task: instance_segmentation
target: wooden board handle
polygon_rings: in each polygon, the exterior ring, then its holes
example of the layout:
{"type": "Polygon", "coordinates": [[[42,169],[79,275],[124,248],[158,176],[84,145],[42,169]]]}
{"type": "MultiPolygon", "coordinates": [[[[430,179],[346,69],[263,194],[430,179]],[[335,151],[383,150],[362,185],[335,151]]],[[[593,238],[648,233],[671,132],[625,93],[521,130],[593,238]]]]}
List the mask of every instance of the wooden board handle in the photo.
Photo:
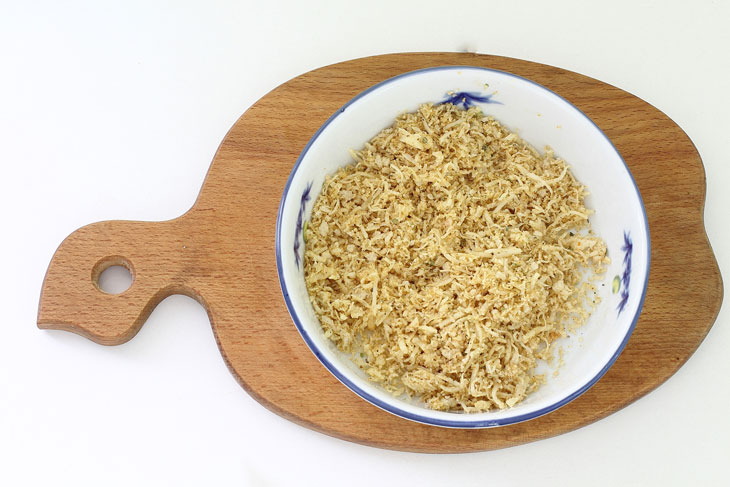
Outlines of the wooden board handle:
{"type": "Polygon", "coordinates": [[[164,222],[108,221],[91,224],[76,230],[64,240],[55,253],[48,269],[42,288],[38,318],[38,327],[48,329],[61,329],[77,333],[101,344],[112,345],[126,342],[136,334],[156,305],[167,296],[174,294],[184,294],[203,301],[184,276],[191,262],[197,259],[196,246],[188,246],[183,217],[164,222]],[[107,294],[98,286],[98,276],[111,265],[124,265],[133,276],[133,284],[121,294],[107,294]]]}

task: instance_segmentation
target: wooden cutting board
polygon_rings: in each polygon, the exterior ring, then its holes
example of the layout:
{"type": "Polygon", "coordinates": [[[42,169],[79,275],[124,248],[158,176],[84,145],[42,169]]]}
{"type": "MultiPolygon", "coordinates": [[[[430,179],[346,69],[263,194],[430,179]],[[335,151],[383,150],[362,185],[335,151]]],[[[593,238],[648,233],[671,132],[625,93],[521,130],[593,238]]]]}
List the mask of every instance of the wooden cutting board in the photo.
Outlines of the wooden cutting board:
{"type": "Polygon", "coordinates": [[[723,297],[721,277],[704,229],[705,174],[701,160],[689,137],[663,113],[631,94],[591,78],[546,65],[502,57],[462,53],[413,53],[378,56],[345,62],[308,72],[278,87],[257,102],[233,126],[217,152],[194,207],[179,218],[163,222],[106,221],[89,225],[74,232],[60,245],[49,266],[41,294],[38,327],[72,331],[104,345],[120,344],[134,337],[157,303],[171,294],[185,294],[198,300],[207,310],[220,351],[239,383],[265,407],[299,424],[342,439],[385,448],[423,452],[463,452],[496,449],[561,434],[601,419],[648,393],[672,375],[698,347],[715,320],[723,297]],[[472,65],[507,71],[530,79],[560,94],[588,115],[608,135],[630,167],[646,204],[652,241],[651,274],[643,312],[630,341],[616,363],[593,388],[563,408],[534,420],[510,426],[480,430],[443,429],[409,422],[373,407],[340,384],[311,354],[288,315],[279,287],[274,252],[275,220],[285,182],[299,154],[320,125],[352,97],[372,85],[403,72],[439,65],[472,65]],[[100,272],[113,263],[128,266],[134,277],[133,286],[119,295],[104,294],[95,282],[100,272]]]}

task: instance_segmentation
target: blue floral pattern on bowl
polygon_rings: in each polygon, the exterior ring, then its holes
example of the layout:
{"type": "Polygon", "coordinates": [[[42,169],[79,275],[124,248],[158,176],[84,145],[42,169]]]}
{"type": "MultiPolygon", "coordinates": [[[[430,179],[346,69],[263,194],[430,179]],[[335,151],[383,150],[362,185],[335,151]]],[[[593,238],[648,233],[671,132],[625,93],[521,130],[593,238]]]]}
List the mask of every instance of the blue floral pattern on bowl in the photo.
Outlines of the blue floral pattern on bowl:
{"type": "Polygon", "coordinates": [[[483,95],[473,92],[448,92],[447,97],[440,103],[443,104],[450,103],[456,105],[461,105],[464,109],[468,109],[476,103],[497,104],[504,104],[491,98],[495,95],[495,93],[483,95]]]}
{"type": "Polygon", "coordinates": [[[629,287],[631,275],[633,244],[630,233],[625,231],[624,234],[624,245],[620,248],[624,252],[623,267],[624,267],[621,279],[622,288],[619,303],[617,307],[619,316],[627,304],[629,297],[629,287]]]}
{"type": "Polygon", "coordinates": [[[300,199],[300,204],[295,231],[293,248],[296,266],[299,268],[300,260],[299,247],[300,249],[300,242],[303,238],[302,234],[304,226],[303,221],[304,213],[306,208],[306,204],[311,198],[310,193],[313,185],[313,181],[310,181],[303,192],[300,199]]]}

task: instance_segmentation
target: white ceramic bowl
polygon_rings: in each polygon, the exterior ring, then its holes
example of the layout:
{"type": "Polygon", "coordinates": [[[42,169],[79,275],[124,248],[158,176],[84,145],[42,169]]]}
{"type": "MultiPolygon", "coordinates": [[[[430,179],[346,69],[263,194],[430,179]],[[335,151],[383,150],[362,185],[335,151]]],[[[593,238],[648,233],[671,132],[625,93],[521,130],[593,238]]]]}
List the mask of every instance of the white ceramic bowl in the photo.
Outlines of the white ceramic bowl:
{"type": "Polygon", "coordinates": [[[611,142],[591,120],[574,106],[553,92],[529,80],[504,72],[473,67],[460,66],[432,68],[406,73],[375,85],[354,98],[329,118],[307,144],[293,168],[282,197],[276,226],[276,256],[281,288],[291,316],[306,343],[322,364],[346,386],[364,399],[385,410],[407,419],[443,427],[476,428],[506,425],[532,419],[561,407],[590,388],[611,366],[626,344],[641,311],[649,275],[650,249],[647,219],[639,191],[625,163],[611,142]],[[556,377],[549,373],[547,383],[513,408],[491,412],[470,414],[429,410],[419,401],[393,397],[374,383],[324,336],[309,300],[304,281],[302,259],[304,245],[301,234],[303,223],[309,219],[313,203],[320,191],[325,177],[352,161],[348,149],[359,149],[383,128],[390,126],[399,113],[416,110],[424,102],[438,103],[450,99],[462,104],[476,104],[539,150],[548,145],[569,164],[577,179],[587,186],[591,194],[585,203],[597,212],[591,218],[592,229],[607,242],[611,261],[603,286],[598,286],[602,301],[589,320],[577,333],[583,339],[564,338],[564,363],[556,377]],[[617,275],[621,287],[614,294],[613,277],[617,275]]]}

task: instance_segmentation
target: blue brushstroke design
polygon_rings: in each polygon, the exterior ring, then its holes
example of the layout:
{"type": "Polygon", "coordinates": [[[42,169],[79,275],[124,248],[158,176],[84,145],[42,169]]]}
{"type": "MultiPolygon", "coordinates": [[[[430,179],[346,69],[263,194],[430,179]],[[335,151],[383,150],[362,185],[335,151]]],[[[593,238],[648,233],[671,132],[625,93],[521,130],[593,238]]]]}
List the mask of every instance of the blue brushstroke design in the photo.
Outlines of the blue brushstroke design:
{"type": "Polygon", "coordinates": [[[443,104],[450,103],[457,106],[461,104],[464,109],[467,109],[477,103],[496,104],[504,104],[492,99],[494,93],[487,95],[483,95],[473,92],[457,92],[450,95],[447,93],[447,98],[440,103],[443,104]]]}
{"type": "Polygon", "coordinates": [[[300,258],[299,253],[300,243],[300,239],[303,229],[303,217],[307,203],[310,199],[310,194],[313,183],[311,180],[306,187],[300,199],[300,206],[295,231],[293,248],[296,266],[299,268],[300,258]]]}
{"type": "Polygon", "coordinates": [[[631,273],[632,262],[633,244],[629,234],[631,233],[624,231],[624,244],[621,249],[624,253],[624,257],[623,262],[624,268],[621,280],[622,284],[621,299],[617,307],[619,316],[624,309],[629,299],[629,288],[631,273]]]}

